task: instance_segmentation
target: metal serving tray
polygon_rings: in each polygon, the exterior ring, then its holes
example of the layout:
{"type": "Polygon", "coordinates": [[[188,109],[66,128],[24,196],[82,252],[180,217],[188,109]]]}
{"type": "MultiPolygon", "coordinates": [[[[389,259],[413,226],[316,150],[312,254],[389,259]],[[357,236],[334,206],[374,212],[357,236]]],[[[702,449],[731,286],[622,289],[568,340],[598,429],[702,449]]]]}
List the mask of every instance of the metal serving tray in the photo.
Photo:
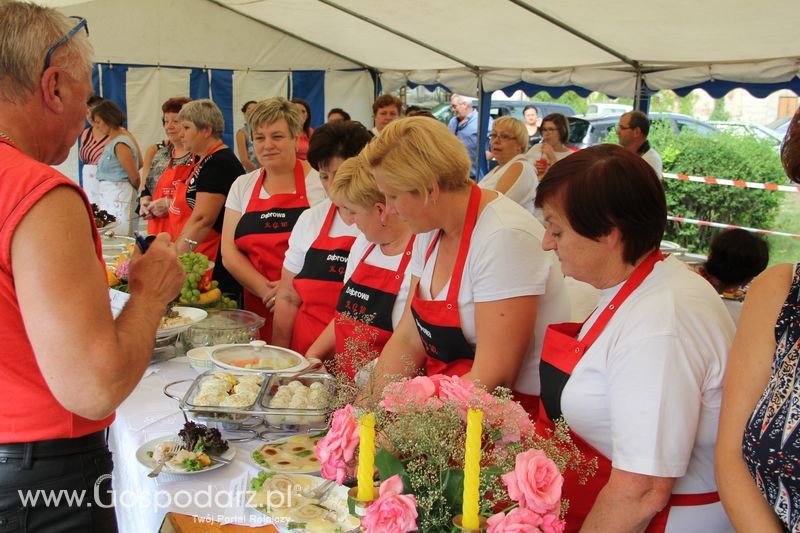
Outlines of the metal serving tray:
{"type": "Polygon", "coordinates": [[[332,399],[335,392],[335,380],[331,375],[323,373],[310,373],[294,378],[286,375],[270,374],[262,374],[264,379],[254,402],[248,406],[234,407],[197,405],[196,399],[203,383],[221,373],[229,374],[235,377],[252,377],[254,373],[239,373],[216,370],[205,371],[193,380],[181,380],[167,384],[164,388],[164,394],[179,402],[179,407],[187,416],[200,421],[222,423],[226,429],[250,429],[264,423],[274,430],[286,432],[295,432],[313,430],[323,430],[327,428],[331,411],[331,405],[324,409],[292,409],[270,408],[269,404],[278,387],[292,381],[299,381],[307,386],[314,382],[323,382],[332,399]],[[172,387],[189,381],[193,382],[182,397],[171,392],[172,387]]]}
{"type": "Polygon", "coordinates": [[[262,410],[267,425],[274,430],[292,432],[304,432],[322,430],[327,429],[329,416],[332,410],[331,402],[324,408],[317,409],[309,408],[287,408],[269,407],[280,386],[286,385],[293,381],[298,381],[309,388],[312,383],[319,382],[323,384],[331,401],[335,396],[335,378],[329,374],[323,373],[309,373],[298,377],[275,374],[271,376],[264,389],[259,408],[262,410]]]}

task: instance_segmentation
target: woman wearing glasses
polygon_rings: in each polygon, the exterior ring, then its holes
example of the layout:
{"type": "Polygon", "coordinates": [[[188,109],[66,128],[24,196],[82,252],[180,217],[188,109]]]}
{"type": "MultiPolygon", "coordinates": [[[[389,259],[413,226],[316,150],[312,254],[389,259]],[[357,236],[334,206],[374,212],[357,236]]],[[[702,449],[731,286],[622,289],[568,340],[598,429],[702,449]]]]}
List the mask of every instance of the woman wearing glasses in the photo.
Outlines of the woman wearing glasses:
{"type": "Polygon", "coordinates": [[[523,154],[528,142],[528,133],[524,124],[515,118],[508,116],[503,116],[494,121],[492,131],[489,136],[491,153],[499,164],[482,179],[479,184],[481,188],[500,192],[516,202],[532,213],[534,212],[534,201],[538,182],[536,170],[523,154]]]}
{"type": "Polygon", "coordinates": [[[577,150],[565,145],[569,138],[569,124],[565,115],[558,113],[553,113],[544,117],[540,130],[542,137],[542,142],[533,146],[526,155],[529,160],[534,164],[539,177],[543,178],[548,169],[554,164],[577,150]]]}

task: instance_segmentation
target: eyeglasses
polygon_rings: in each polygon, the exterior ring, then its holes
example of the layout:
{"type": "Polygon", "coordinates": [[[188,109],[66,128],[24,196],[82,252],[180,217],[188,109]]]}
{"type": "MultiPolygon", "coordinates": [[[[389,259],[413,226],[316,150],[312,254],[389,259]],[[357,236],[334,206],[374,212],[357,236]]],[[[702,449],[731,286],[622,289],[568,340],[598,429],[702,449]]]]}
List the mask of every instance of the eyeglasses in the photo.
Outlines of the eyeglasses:
{"type": "Polygon", "coordinates": [[[88,38],[89,33],[87,20],[81,17],[73,16],[71,17],[79,22],[63,37],[56,42],[48,51],[46,55],[43,72],[49,68],[53,53],[61,46],[67,42],[82,29],[84,29],[88,38]]]}
{"type": "Polygon", "coordinates": [[[492,132],[488,135],[489,141],[494,140],[499,138],[500,140],[504,141],[508,141],[515,140],[515,137],[512,136],[505,133],[500,133],[492,132]]]}
{"type": "Polygon", "coordinates": [[[556,132],[559,130],[556,128],[541,128],[539,129],[543,132],[556,132]]]}

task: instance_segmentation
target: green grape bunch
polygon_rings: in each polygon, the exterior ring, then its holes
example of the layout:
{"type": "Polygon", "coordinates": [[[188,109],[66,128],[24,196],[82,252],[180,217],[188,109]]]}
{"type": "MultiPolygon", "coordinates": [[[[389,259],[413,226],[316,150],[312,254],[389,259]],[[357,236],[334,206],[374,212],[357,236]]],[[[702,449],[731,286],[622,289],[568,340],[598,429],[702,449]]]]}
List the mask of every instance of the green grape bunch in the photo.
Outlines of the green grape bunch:
{"type": "MultiPolygon", "coordinates": [[[[178,258],[186,275],[185,280],[180,292],[181,299],[186,302],[192,304],[198,302],[201,292],[199,284],[209,266],[209,259],[203,254],[192,252],[181,254],[178,258]]],[[[211,281],[212,288],[216,287],[217,281],[211,281]]]]}

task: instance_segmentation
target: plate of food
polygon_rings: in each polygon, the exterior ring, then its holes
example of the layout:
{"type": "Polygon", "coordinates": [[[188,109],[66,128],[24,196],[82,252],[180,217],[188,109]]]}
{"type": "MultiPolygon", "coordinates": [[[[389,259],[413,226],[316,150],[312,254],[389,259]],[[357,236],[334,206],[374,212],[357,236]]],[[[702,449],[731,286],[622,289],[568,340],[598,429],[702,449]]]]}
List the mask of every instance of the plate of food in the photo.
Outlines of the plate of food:
{"type": "Polygon", "coordinates": [[[166,459],[164,472],[180,474],[195,474],[219,468],[231,462],[237,452],[221,436],[219,430],[191,422],[187,422],[177,435],[160,437],[147,442],[138,448],[136,457],[140,464],[150,469],[155,468],[159,462],[166,459]]]}
{"type": "Polygon", "coordinates": [[[315,454],[316,443],[323,437],[322,433],[315,434],[302,434],[280,439],[264,444],[252,452],[251,456],[255,463],[274,472],[284,474],[317,473],[321,470],[319,460],[315,454]]]}
{"type": "Polygon", "coordinates": [[[224,347],[216,347],[211,354],[211,359],[217,367],[238,371],[294,373],[308,366],[308,361],[300,354],[292,350],[282,347],[270,345],[259,339],[246,344],[240,344],[224,347]]]}
{"type": "Polygon", "coordinates": [[[174,336],[186,330],[192,325],[201,321],[207,317],[207,313],[205,310],[191,307],[176,306],[169,309],[162,319],[156,334],[156,338],[162,338],[174,336]]]}
{"type": "Polygon", "coordinates": [[[347,500],[347,487],[334,486],[328,490],[324,489],[329,486],[327,481],[317,477],[298,474],[283,474],[261,471],[257,477],[251,478],[247,495],[247,505],[268,516],[278,523],[285,524],[290,531],[305,531],[314,533],[359,531],[360,521],[349,514],[347,500]],[[322,489],[321,493],[316,489],[322,489]]]}

